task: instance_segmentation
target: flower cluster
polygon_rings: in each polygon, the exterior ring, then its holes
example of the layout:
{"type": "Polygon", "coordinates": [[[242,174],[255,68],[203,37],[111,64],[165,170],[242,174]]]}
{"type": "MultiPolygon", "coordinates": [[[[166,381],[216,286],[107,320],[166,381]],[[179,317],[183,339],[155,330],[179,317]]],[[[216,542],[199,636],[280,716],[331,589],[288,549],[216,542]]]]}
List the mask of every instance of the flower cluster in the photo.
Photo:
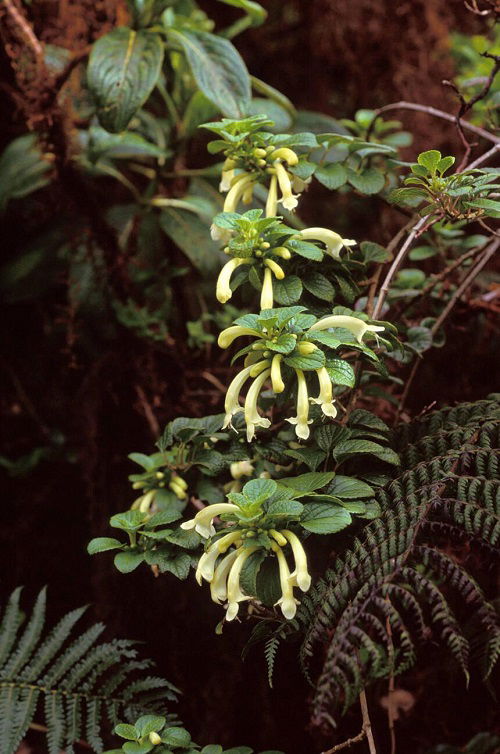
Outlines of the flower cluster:
{"type": "Polygon", "coordinates": [[[292,376],[296,377],[296,415],[287,419],[294,426],[297,437],[306,441],[310,433],[310,402],[319,405],[323,414],[334,419],[337,413],[333,396],[333,383],[325,350],[335,350],[343,346],[363,350],[365,346],[362,339],[368,334],[376,336],[386,328],[382,325],[370,324],[360,317],[343,314],[335,314],[318,320],[312,315],[303,313],[304,307],[287,307],[262,311],[259,315],[245,315],[236,321],[234,325],[221,332],[218,343],[221,348],[228,348],[237,337],[250,336],[255,339],[253,343],[240,351],[239,355],[246,355],[244,368],[234,377],[226,392],[224,428],[230,426],[234,415],[243,411],[247,429],[247,441],[253,441],[257,427],[268,428],[271,420],[260,415],[258,409],[258,399],[265,383],[270,378],[273,393],[281,394],[292,376]],[[310,397],[306,376],[306,372],[315,372],[319,389],[317,397],[310,397]],[[244,406],[240,406],[239,395],[248,379],[254,379],[245,398],[244,406]]]}
{"type": "Polygon", "coordinates": [[[277,217],[271,216],[262,217],[263,211],[255,208],[241,215],[234,212],[222,212],[214,218],[212,226],[212,237],[225,243],[224,252],[232,258],[224,265],[217,280],[216,297],[222,303],[226,303],[232,297],[231,279],[234,272],[243,266],[247,272],[252,268],[257,272],[262,285],[260,305],[261,309],[273,308],[273,277],[280,281],[286,276],[286,263],[295,255],[311,261],[321,262],[325,253],[339,262],[341,249],[346,249],[355,244],[353,240],[343,238],[336,232],[323,228],[308,228],[300,231],[290,228],[277,217]],[[324,246],[324,250],[315,244],[309,241],[319,242],[324,246]]]}
{"type": "Polygon", "coordinates": [[[154,512],[159,508],[158,500],[164,497],[167,490],[174,495],[176,500],[180,502],[186,501],[188,497],[187,491],[188,487],[187,483],[182,476],[171,468],[170,464],[175,465],[176,461],[174,452],[159,452],[149,456],[139,453],[130,453],[129,458],[143,467],[143,472],[130,475],[129,479],[132,483],[132,489],[141,490],[141,494],[133,503],[130,509],[148,513],[154,512]]]}
{"type": "MultiPolygon", "coordinates": [[[[242,493],[233,493],[227,497],[234,502],[213,504],[198,512],[194,518],[183,523],[181,527],[186,530],[193,529],[209,542],[204,553],[200,558],[196,572],[196,578],[200,586],[204,580],[209,583],[212,600],[217,603],[226,605],[226,621],[232,621],[238,615],[240,602],[257,599],[256,595],[246,593],[241,582],[242,572],[252,556],[259,551],[274,555],[277,560],[281,595],[275,604],[280,606],[283,615],[287,620],[295,617],[298,601],[293,594],[295,586],[305,593],[309,589],[311,582],[305,551],[298,536],[289,528],[276,529],[276,518],[272,513],[272,498],[278,485],[271,480],[254,480],[244,485],[242,493]],[[215,517],[223,517],[224,523],[217,531],[214,524],[215,517]],[[294,569],[290,570],[287,554],[290,549],[294,562],[294,569]]],[[[299,503],[287,501],[290,511],[295,506],[303,507],[299,503]]]]}

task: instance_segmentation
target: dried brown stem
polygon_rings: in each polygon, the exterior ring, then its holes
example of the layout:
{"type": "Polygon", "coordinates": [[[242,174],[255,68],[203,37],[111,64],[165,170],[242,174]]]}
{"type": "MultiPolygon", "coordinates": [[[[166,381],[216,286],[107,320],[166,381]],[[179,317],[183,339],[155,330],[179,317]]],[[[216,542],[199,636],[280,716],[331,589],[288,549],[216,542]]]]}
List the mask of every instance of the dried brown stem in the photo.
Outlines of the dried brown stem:
{"type": "Polygon", "coordinates": [[[367,740],[370,754],[377,754],[375,743],[373,736],[372,728],[369,713],[366,695],[364,688],[360,693],[360,702],[363,720],[363,729],[366,733],[367,740]]]}
{"type": "Polygon", "coordinates": [[[363,728],[359,734],[343,742],[336,745],[321,754],[334,754],[334,752],[337,752],[349,747],[356,743],[360,742],[366,738],[366,732],[363,728]]]}
{"type": "Polygon", "coordinates": [[[18,9],[12,0],[3,0],[3,4],[6,12],[12,21],[19,29],[22,36],[33,53],[37,66],[41,66],[43,59],[43,47],[37,38],[27,20],[18,9]]]}

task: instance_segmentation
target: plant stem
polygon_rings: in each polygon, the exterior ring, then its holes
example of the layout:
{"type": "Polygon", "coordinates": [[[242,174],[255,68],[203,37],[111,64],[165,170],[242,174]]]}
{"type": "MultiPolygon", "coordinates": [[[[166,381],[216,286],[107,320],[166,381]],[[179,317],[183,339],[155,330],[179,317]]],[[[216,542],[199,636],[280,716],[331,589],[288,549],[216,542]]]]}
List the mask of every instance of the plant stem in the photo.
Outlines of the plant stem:
{"type": "Polygon", "coordinates": [[[375,743],[373,736],[371,722],[369,715],[366,693],[364,689],[360,693],[360,702],[363,720],[363,730],[365,731],[369,748],[370,754],[377,754],[375,743]]]}

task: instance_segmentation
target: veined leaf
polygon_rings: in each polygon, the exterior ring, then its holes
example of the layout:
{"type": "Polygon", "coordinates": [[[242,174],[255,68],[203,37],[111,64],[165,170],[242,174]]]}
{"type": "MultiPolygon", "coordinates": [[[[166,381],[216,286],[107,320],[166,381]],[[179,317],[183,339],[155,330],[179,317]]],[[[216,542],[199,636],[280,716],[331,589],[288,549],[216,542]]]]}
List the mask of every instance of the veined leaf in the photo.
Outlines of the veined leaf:
{"type": "Polygon", "coordinates": [[[90,56],[87,74],[87,82],[96,102],[99,121],[106,130],[115,133],[125,130],[132,117],[148,98],[157,82],[163,60],[164,48],[159,34],[142,29],[137,31],[124,27],[119,27],[99,39],[94,45],[90,56]]]}
{"type": "Polygon", "coordinates": [[[199,89],[203,92],[208,99],[216,104],[224,115],[231,118],[239,118],[245,115],[250,104],[251,98],[250,76],[240,55],[230,41],[209,33],[182,29],[171,28],[168,35],[176,42],[180,44],[186,56],[199,89]]]}

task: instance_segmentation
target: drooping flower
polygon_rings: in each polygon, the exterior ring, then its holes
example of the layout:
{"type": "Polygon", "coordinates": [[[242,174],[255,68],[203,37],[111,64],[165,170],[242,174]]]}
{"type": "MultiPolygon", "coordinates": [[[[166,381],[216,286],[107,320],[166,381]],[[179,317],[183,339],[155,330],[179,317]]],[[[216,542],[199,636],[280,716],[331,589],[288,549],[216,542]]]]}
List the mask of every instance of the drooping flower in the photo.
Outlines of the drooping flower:
{"type": "Polygon", "coordinates": [[[248,391],[245,401],[244,412],[247,431],[247,441],[251,442],[255,435],[255,431],[256,427],[269,427],[271,423],[269,419],[260,416],[257,407],[257,402],[260,391],[264,383],[271,373],[271,369],[265,369],[259,376],[255,378],[251,386],[248,391]]]}
{"type": "Polygon", "coordinates": [[[230,189],[225,199],[223,210],[225,212],[235,212],[239,203],[245,192],[249,187],[253,188],[255,181],[252,175],[245,173],[241,173],[234,178],[230,189]]]}
{"type": "Polygon", "coordinates": [[[239,402],[239,395],[244,384],[250,376],[257,376],[260,370],[267,369],[269,363],[266,359],[243,368],[233,379],[227,390],[225,400],[225,417],[223,425],[223,429],[231,425],[233,415],[242,411],[243,409],[239,402]]]}
{"type": "Polygon", "coordinates": [[[260,338],[260,333],[253,329],[237,325],[233,325],[220,332],[218,339],[218,346],[224,349],[229,347],[236,338],[245,335],[252,335],[260,338]]]}
{"type": "Polygon", "coordinates": [[[237,551],[238,554],[233,563],[229,572],[227,583],[227,596],[228,604],[226,614],[226,621],[232,621],[237,616],[239,609],[239,602],[251,599],[251,597],[244,594],[241,590],[239,578],[240,578],[242,567],[249,556],[259,548],[255,547],[240,547],[237,551]]]}
{"type": "Polygon", "coordinates": [[[254,466],[247,459],[246,460],[234,462],[230,464],[230,472],[233,479],[238,480],[243,476],[250,476],[254,470],[254,466]]]}
{"type": "Polygon", "coordinates": [[[249,259],[235,257],[226,263],[219,274],[216,287],[216,297],[219,302],[223,304],[227,302],[232,296],[232,291],[230,285],[231,276],[236,268],[244,264],[248,264],[249,259]]]}
{"type": "Polygon", "coordinates": [[[271,367],[271,376],[272,388],[275,393],[278,394],[284,391],[285,387],[281,374],[281,362],[283,358],[283,354],[275,354],[273,357],[271,367]]]}
{"type": "Polygon", "coordinates": [[[296,369],[297,380],[298,384],[297,391],[297,416],[289,418],[286,420],[295,426],[295,430],[297,437],[306,440],[310,434],[309,424],[313,422],[309,418],[309,403],[306,379],[302,370],[296,369]]]}
{"type": "Polygon", "coordinates": [[[266,204],[265,213],[266,217],[275,217],[277,214],[277,205],[278,201],[277,188],[277,176],[273,175],[270,182],[266,204]]]}
{"type": "Polygon", "coordinates": [[[371,325],[360,319],[347,315],[331,315],[319,320],[309,328],[310,331],[330,329],[331,328],[343,328],[349,330],[355,337],[358,343],[362,344],[364,335],[368,332],[377,333],[385,330],[384,326],[371,325]]]}
{"type": "Polygon", "coordinates": [[[217,560],[220,555],[227,551],[230,546],[241,538],[241,530],[236,530],[225,535],[210,545],[205,553],[200,557],[196,572],[196,580],[201,585],[203,578],[210,583],[214,577],[215,565],[217,560]]]}
{"type": "Polygon", "coordinates": [[[227,578],[233,564],[239,553],[239,550],[235,549],[230,552],[220,561],[215,570],[213,578],[210,582],[210,587],[211,597],[214,602],[220,604],[227,599],[227,578]]]}
{"type": "Polygon", "coordinates": [[[320,391],[317,398],[310,398],[310,401],[321,406],[322,412],[327,416],[333,418],[337,415],[337,411],[333,403],[333,392],[332,383],[326,367],[322,367],[316,370],[320,387],[320,391]]]}
{"type": "Polygon", "coordinates": [[[229,229],[221,228],[213,223],[210,228],[210,234],[213,241],[219,241],[224,244],[228,243],[232,236],[232,231],[229,229]]]}
{"type": "Polygon", "coordinates": [[[318,240],[325,244],[327,253],[335,259],[340,260],[340,251],[345,248],[355,245],[356,241],[349,239],[344,239],[337,233],[331,230],[324,228],[318,228],[314,227],[301,230],[299,233],[303,240],[318,240]]]}
{"type": "Polygon", "coordinates": [[[216,533],[213,524],[213,519],[222,514],[236,512],[239,510],[238,506],[230,503],[216,503],[207,506],[197,513],[194,518],[182,523],[179,527],[185,530],[193,529],[203,537],[208,539],[216,533]]]}
{"type": "Polygon", "coordinates": [[[273,289],[272,272],[270,268],[266,267],[264,274],[263,285],[261,290],[261,294],[260,303],[261,310],[273,308],[273,289]]]}
{"type": "Polygon", "coordinates": [[[291,620],[295,616],[298,602],[293,595],[293,586],[290,571],[284,554],[280,546],[277,544],[271,547],[276,554],[278,560],[280,580],[280,584],[282,596],[274,605],[280,605],[283,615],[286,619],[291,620]]]}
{"type": "Polygon", "coordinates": [[[282,530],[281,533],[288,541],[292,547],[295,563],[295,569],[290,575],[290,580],[294,583],[304,592],[309,590],[311,583],[311,577],[308,571],[307,556],[300,540],[294,533],[288,530],[282,530]]]}
{"type": "Polygon", "coordinates": [[[298,196],[293,194],[291,180],[289,175],[282,163],[277,160],[274,164],[275,170],[282,196],[279,200],[282,205],[287,209],[291,211],[297,207],[298,203],[298,196]]]}

